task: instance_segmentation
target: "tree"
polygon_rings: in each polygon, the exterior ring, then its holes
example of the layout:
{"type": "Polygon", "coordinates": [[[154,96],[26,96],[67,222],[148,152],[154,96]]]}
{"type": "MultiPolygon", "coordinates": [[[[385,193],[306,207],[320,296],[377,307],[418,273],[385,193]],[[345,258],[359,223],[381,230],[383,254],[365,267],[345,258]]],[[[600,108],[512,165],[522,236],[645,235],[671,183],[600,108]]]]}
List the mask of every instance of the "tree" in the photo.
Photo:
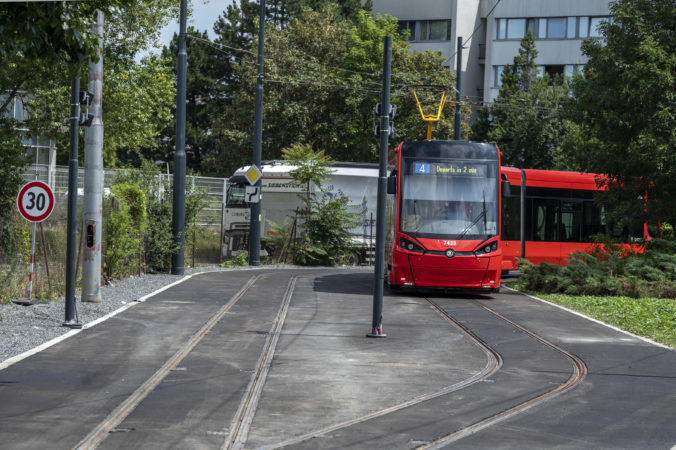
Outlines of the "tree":
{"type": "MultiPolygon", "coordinates": [[[[127,0],[123,2],[108,2],[117,6],[107,8],[104,48],[103,120],[105,127],[104,164],[110,167],[120,163],[137,162],[143,149],[157,146],[156,137],[169,120],[170,108],[175,98],[172,73],[157,57],[148,57],[137,62],[137,55],[141,50],[149,47],[159,35],[159,31],[176,9],[173,1],[127,0]]],[[[30,58],[22,54],[17,54],[10,58],[7,66],[0,67],[0,80],[5,91],[21,92],[30,118],[24,124],[29,133],[55,139],[58,150],[68,148],[68,121],[70,78],[75,75],[73,67],[80,71],[81,78],[86,79],[86,69],[66,58],[58,60],[33,50],[30,58]]],[[[67,152],[58,152],[58,163],[66,164],[67,152]]],[[[78,16],[80,21],[91,23],[88,16],[78,16]]],[[[87,54],[88,50],[78,50],[87,54]]]]}
{"type": "MultiPolygon", "coordinates": [[[[376,161],[378,141],[373,135],[374,109],[380,98],[383,36],[394,36],[393,51],[393,102],[400,104],[395,122],[400,136],[412,139],[425,137],[425,128],[421,121],[409,86],[413,84],[429,84],[451,88],[454,78],[443,65],[444,59],[439,52],[409,53],[409,44],[397,31],[397,19],[390,16],[374,20],[366,11],[359,11],[357,25],[342,18],[335,5],[320,11],[306,9],[283,29],[268,26],[266,33],[266,63],[263,159],[279,159],[283,149],[297,143],[310,145],[337,160],[356,161],[376,161]]],[[[240,65],[234,66],[234,79],[239,80],[230,105],[219,118],[215,129],[220,141],[219,151],[206,157],[205,164],[209,172],[227,175],[250,158],[256,73],[255,54],[242,54],[240,65]]],[[[450,119],[444,118],[437,127],[435,137],[444,139],[452,135],[452,115],[450,119]]]]}
{"type": "MultiPolygon", "coordinates": [[[[298,211],[298,227],[301,231],[299,241],[294,246],[293,262],[302,265],[334,265],[351,252],[352,242],[349,230],[360,222],[359,214],[349,211],[349,198],[344,196],[331,197],[315,192],[308,192],[307,195],[298,195],[305,207],[298,211]]],[[[331,171],[333,160],[322,151],[314,151],[309,145],[297,144],[283,150],[283,158],[298,167],[289,173],[300,184],[306,186],[314,185],[321,193],[325,192],[323,185],[331,171]]],[[[281,251],[290,240],[295,238],[294,225],[288,223],[281,225],[270,222],[273,229],[277,231],[277,235],[267,239],[269,245],[280,251],[278,258],[282,257],[281,251]]]]}
{"type": "Polygon", "coordinates": [[[676,40],[673,35],[676,24],[676,2],[672,0],[619,0],[611,4],[612,21],[601,25],[602,39],[585,41],[582,47],[583,53],[589,57],[583,76],[576,78],[573,85],[574,101],[571,109],[573,118],[579,127],[583,139],[572,145],[571,156],[583,170],[609,175],[602,182],[610,188],[608,202],[612,204],[619,217],[632,217],[635,222],[659,219],[673,224],[676,219],[676,98],[676,40]],[[649,202],[648,208],[636,203],[637,198],[643,198],[647,195],[649,202]]]}
{"type": "Polygon", "coordinates": [[[505,67],[501,79],[502,86],[495,102],[481,110],[477,120],[473,126],[472,139],[477,140],[488,140],[496,143],[503,152],[503,163],[519,167],[543,169],[567,169],[567,164],[562,154],[562,141],[569,131],[571,125],[562,114],[563,105],[567,102],[570,89],[568,80],[560,77],[538,76],[536,65],[537,52],[533,35],[529,30],[522,40],[518,55],[514,59],[513,64],[505,67]]]}
{"type": "MultiPolygon", "coordinates": [[[[221,75],[228,72],[227,62],[221,58],[219,52],[209,38],[206,32],[200,32],[189,26],[187,32],[186,48],[188,57],[188,65],[186,97],[186,161],[187,167],[195,171],[201,170],[203,156],[217,147],[217,142],[212,132],[213,126],[213,119],[225,108],[227,87],[221,75]]],[[[175,132],[176,128],[175,113],[162,133],[161,146],[156,151],[156,159],[172,160],[175,149],[175,132]]],[[[168,48],[164,48],[162,54],[167,68],[175,73],[177,66],[178,44],[178,35],[175,34],[168,48]]]]}

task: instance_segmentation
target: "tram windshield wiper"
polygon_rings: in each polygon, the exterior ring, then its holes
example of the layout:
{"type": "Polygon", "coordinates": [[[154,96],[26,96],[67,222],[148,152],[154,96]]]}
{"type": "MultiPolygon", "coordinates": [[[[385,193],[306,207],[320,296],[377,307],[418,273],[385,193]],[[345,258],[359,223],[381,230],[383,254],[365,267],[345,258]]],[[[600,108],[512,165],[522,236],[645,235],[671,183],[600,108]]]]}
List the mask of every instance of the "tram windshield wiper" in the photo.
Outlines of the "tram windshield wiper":
{"type": "Polygon", "coordinates": [[[484,196],[483,207],[481,212],[462,232],[458,235],[456,239],[460,239],[461,238],[474,226],[483,218],[484,218],[484,232],[486,228],[486,212],[485,197],[485,193],[484,191],[484,196]]]}

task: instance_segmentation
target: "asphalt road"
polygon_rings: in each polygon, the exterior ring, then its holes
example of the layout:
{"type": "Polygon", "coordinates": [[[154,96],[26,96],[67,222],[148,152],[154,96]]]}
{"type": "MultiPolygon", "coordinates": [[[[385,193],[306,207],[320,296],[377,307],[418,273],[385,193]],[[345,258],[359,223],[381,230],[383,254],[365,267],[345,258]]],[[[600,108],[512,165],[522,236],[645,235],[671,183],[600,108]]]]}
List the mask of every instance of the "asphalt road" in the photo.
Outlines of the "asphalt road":
{"type": "Polygon", "coordinates": [[[373,274],[365,269],[273,269],[199,274],[104,322],[0,371],[0,447],[9,449],[62,448],[308,448],[584,448],[669,449],[676,445],[676,352],[633,337],[561,309],[508,290],[489,296],[395,293],[384,297],[384,339],[365,338],[371,327],[373,274]]]}

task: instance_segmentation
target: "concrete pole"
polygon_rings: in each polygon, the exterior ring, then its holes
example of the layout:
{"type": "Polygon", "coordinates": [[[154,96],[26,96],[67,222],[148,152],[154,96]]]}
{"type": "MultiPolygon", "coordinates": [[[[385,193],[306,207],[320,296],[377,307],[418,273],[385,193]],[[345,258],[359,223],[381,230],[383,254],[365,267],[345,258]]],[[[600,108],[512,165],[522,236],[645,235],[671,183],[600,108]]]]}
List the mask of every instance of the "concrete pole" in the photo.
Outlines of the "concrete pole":
{"type": "Polygon", "coordinates": [[[97,11],[97,21],[92,26],[92,32],[99,37],[99,46],[97,50],[98,62],[89,61],[89,74],[88,91],[94,94],[88,112],[94,116],[91,124],[85,131],[85,147],[84,161],[85,169],[82,238],[84,242],[84,247],[82,273],[82,302],[101,302],[101,283],[102,199],[104,175],[103,170],[103,134],[102,111],[102,93],[103,59],[102,55],[104,24],[104,15],[102,11],[97,11]]]}

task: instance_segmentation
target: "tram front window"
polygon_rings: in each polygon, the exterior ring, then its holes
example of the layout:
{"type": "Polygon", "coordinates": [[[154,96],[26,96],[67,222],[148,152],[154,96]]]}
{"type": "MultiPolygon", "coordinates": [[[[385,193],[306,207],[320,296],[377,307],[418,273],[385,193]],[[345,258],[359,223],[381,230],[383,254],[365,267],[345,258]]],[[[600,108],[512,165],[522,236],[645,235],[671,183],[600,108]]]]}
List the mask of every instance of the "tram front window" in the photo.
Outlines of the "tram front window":
{"type": "Polygon", "coordinates": [[[400,231],[416,237],[430,238],[485,239],[498,233],[498,167],[496,163],[468,161],[436,161],[404,160],[405,169],[403,178],[400,231]]]}

